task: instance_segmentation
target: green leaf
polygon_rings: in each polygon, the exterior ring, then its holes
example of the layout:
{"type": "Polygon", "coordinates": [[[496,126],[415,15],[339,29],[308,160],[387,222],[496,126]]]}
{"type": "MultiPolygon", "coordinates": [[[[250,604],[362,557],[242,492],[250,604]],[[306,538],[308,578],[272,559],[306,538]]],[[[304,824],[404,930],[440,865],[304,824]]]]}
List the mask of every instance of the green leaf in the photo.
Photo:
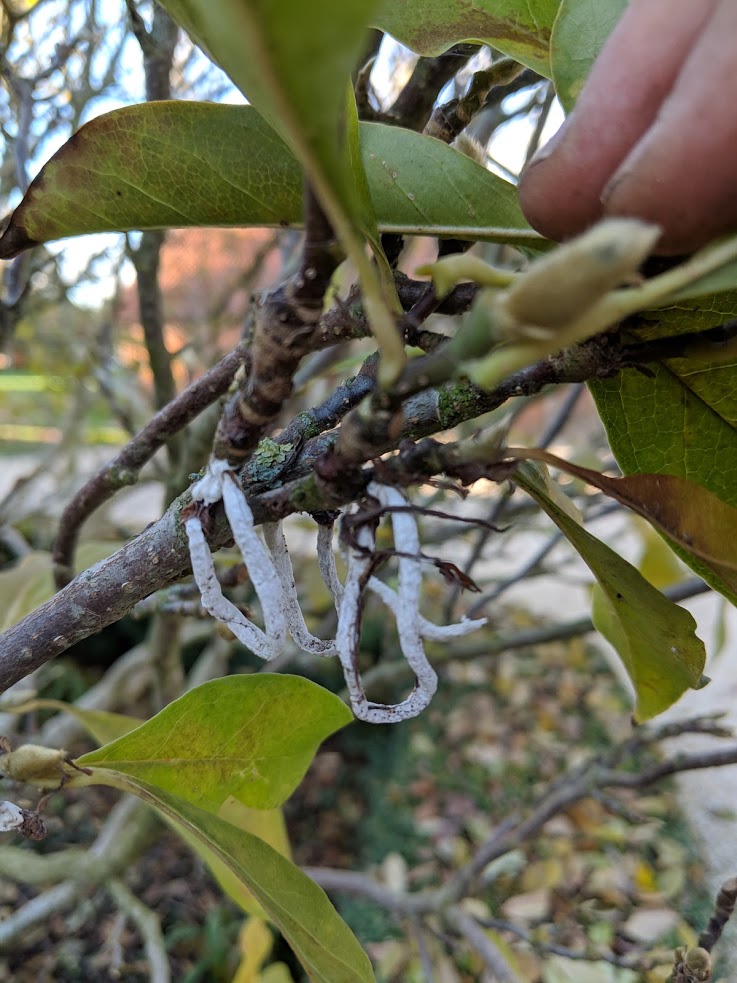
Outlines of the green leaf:
{"type": "Polygon", "coordinates": [[[358,120],[350,76],[363,49],[368,25],[382,0],[314,0],[308,5],[298,0],[160,0],[166,9],[225,72],[265,119],[284,138],[304,168],[310,186],[360,277],[368,320],[382,354],[377,380],[382,387],[394,381],[401,371],[405,357],[404,347],[393,317],[400,309],[389,267],[382,251],[358,147],[358,120]],[[378,263],[378,271],[365,255],[364,236],[371,245],[378,263]]]}
{"type": "Polygon", "coordinates": [[[207,682],[179,698],[133,732],[78,759],[79,766],[114,771],[172,793],[216,814],[229,795],[251,808],[270,809],[284,802],[302,778],[320,742],[353,719],[349,710],[337,697],[308,680],[293,676],[267,674],[234,676],[207,682]]]}
{"type": "Polygon", "coordinates": [[[551,75],[548,52],[551,33],[558,7],[558,0],[404,0],[385,5],[375,24],[417,53],[424,55],[438,55],[460,41],[478,41],[501,51],[546,76],[551,75]]]}
{"type": "Polygon", "coordinates": [[[76,718],[99,745],[116,740],[144,723],[141,719],[126,715],[107,711],[81,708],[63,701],[52,699],[38,698],[4,708],[4,712],[20,714],[46,709],[56,710],[67,713],[76,718]]]}
{"type": "Polygon", "coordinates": [[[341,919],[323,891],[293,864],[260,839],[160,788],[153,787],[140,779],[119,775],[116,782],[108,781],[114,776],[95,769],[95,777],[102,783],[123,787],[159,810],[180,831],[196,838],[217,856],[256,898],[269,918],[280,930],[314,983],[374,983],[375,979],[368,958],[346,924],[341,919]]]}
{"type": "Polygon", "coordinates": [[[365,31],[380,0],[314,0],[308,6],[301,0],[192,0],[163,0],[162,5],[225,72],[267,122],[282,136],[300,160],[324,203],[336,204],[357,223],[358,203],[345,131],[346,86],[364,44],[365,31]]]}
{"type": "MultiPolygon", "coordinates": [[[[732,357],[721,361],[719,348],[700,357],[671,359],[664,363],[650,366],[647,375],[637,370],[625,370],[613,378],[588,383],[606,430],[610,444],[623,473],[632,474],[644,472],[682,476],[703,486],[729,505],[737,506],[735,479],[737,472],[737,367],[732,357]]],[[[642,320],[633,336],[646,340],[702,330],[724,322],[737,314],[737,293],[727,291],[718,295],[679,301],[677,305],[645,314],[651,323],[642,320]]],[[[671,544],[678,555],[716,590],[737,605],[737,593],[729,577],[725,579],[687,550],[671,544]]],[[[727,272],[727,267],[713,275],[727,272]]]]}
{"type": "MultiPolygon", "coordinates": [[[[258,810],[249,808],[230,795],[223,803],[218,812],[219,818],[265,842],[287,859],[291,859],[291,852],[284,817],[281,809],[258,810]]],[[[245,886],[243,882],[222,859],[198,838],[186,831],[178,830],[185,840],[207,865],[223,891],[244,911],[253,915],[265,915],[263,909],[251,891],[245,886]]]]}
{"type": "Polygon", "coordinates": [[[695,634],[695,621],[689,612],[671,602],[648,582],[633,566],[589,533],[549,498],[542,476],[532,464],[522,463],[515,473],[515,479],[551,518],[579,553],[596,578],[600,590],[595,596],[593,615],[595,626],[616,649],[634,685],[636,696],[635,720],[642,723],[674,704],[688,688],[700,688],[706,655],[703,643],[695,634]]]}
{"type": "MultiPolygon", "coordinates": [[[[23,199],[0,241],[0,257],[8,258],[37,243],[95,232],[190,226],[280,226],[302,224],[302,172],[290,150],[253,108],[180,101],[131,106],[105,114],[85,125],[43,168],[23,199]]],[[[518,206],[514,187],[441,142],[404,129],[376,124],[361,124],[361,149],[380,230],[411,234],[440,235],[541,246],[547,242],[528,226],[518,206]]]]}
{"type": "MultiPolygon", "coordinates": [[[[704,487],[731,506],[737,506],[734,477],[737,470],[737,366],[730,346],[704,344],[703,353],[691,347],[689,357],[669,359],[642,372],[629,369],[612,378],[589,384],[620,467],[625,474],[648,473],[682,476],[704,487]]],[[[627,333],[637,339],[646,340],[699,331],[724,323],[737,315],[737,264],[729,258],[735,247],[735,236],[717,240],[686,262],[637,288],[648,292],[656,282],[677,284],[684,269],[709,269],[714,258],[728,261],[679,290],[666,290],[669,306],[656,310],[648,310],[627,333]],[[724,292],[712,293],[719,286],[724,292]]],[[[676,553],[713,587],[737,605],[734,579],[694,556],[690,551],[674,545],[676,553]]]]}
{"type": "Polygon", "coordinates": [[[361,145],[365,168],[380,230],[405,234],[429,235],[507,243],[542,249],[550,244],[530,228],[520,210],[514,186],[492,174],[474,161],[438,140],[404,129],[377,124],[361,124],[361,145]]]}
{"type": "MultiPolygon", "coordinates": [[[[680,359],[650,368],[648,376],[636,370],[627,370],[612,378],[589,384],[617,461],[625,474],[649,473],[682,476],[702,486],[728,504],[737,507],[737,375],[734,365],[714,366],[705,361],[680,359]]],[[[682,548],[674,547],[679,556],[715,589],[737,605],[737,587],[732,576],[715,572],[715,568],[682,548]]]]}
{"type": "MultiPolygon", "coordinates": [[[[8,707],[6,711],[18,714],[44,709],[60,710],[76,717],[98,743],[112,742],[142,725],[144,720],[107,711],[83,709],[61,701],[50,699],[34,699],[21,704],[8,707]]],[[[291,855],[289,841],[283,814],[280,808],[262,810],[250,808],[229,794],[221,804],[218,810],[219,818],[263,840],[288,859],[291,855]]],[[[263,909],[237,875],[200,839],[180,829],[182,836],[208,866],[224,892],[246,912],[257,915],[263,914],[263,909]]]]}
{"type": "Polygon", "coordinates": [[[606,40],[628,4],[629,0],[562,0],[553,28],[550,46],[550,56],[552,75],[558,97],[567,113],[572,110],[592,66],[606,40]]]}

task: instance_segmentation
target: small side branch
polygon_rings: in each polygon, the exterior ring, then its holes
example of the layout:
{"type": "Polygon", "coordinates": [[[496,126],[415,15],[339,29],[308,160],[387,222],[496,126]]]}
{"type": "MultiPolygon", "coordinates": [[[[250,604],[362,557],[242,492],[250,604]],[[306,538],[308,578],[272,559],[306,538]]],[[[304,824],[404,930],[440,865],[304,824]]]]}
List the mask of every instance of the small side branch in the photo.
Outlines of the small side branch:
{"type": "Polygon", "coordinates": [[[492,974],[492,978],[502,983],[520,983],[520,979],[511,968],[500,950],[484,931],[480,924],[459,906],[454,906],[446,912],[446,919],[467,941],[481,958],[488,971],[492,974]]]}
{"type": "Polygon", "coordinates": [[[488,96],[493,88],[510,84],[524,71],[524,66],[510,58],[505,57],[494,62],[489,68],[476,72],[472,78],[466,93],[459,99],[454,99],[436,108],[424,129],[425,134],[450,144],[466,128],[473,118],[484,106],[488,96]]]}
{"type": "Polygon", "coordinates": [[[246,346],[240,345],[155,415],[146,427],[111,461],[78,491],[63,511],[53,549],[54,572],[57,589],[64,587],[73,578],[74,556],[81,527],[91,514],[121,488],[135,484],[143,467],[173,434],[177,434],[192,420],[227,391],[241,365],[247,362],[246,346]]]}
{"type": "Polygon", "coordinates": [[[420,57],[408,81],[387,114],[388,119],[406,128],[420,130],[425,126],[437,97],[448,81],[452,79],[479,50],[477,45],[463,43],[454,46],[446,52],[436,57],[420,57]]]}

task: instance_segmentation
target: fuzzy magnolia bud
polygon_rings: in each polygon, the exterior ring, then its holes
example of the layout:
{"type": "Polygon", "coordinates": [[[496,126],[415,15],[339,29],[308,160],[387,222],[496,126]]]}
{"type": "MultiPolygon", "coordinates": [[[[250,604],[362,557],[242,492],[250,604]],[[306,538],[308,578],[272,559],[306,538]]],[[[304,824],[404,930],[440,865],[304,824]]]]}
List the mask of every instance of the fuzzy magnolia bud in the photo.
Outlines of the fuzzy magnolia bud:
{"type": "Polygon", "coordinates": [[[612,218],[603,220],[586,232],[536,261],[507,290],[503,303],[503,311],[510,319],[509,334],[513,341],[514,325],[528,325],[554,329],[562,328],[576,321],[608,292],[632,280],[641,264],[650,253],[661,232],[658,226],[632,218],[612,218]]]}
{"type": "Polygon", "coordinates": [[[708,951],[701,947],[690,948],[680,947],[676,950],[676,971],[672,978],[675,983],[708,983],[712,978],[712,971],[713,967],[711,957],[708,951]]]}
{"type": "Polygon", "coordinates": [[[482,167],[486,167],[488,155],[487,149],[477,140],[464,131],[454,140],[451,146],[458,151],[473,160],[482,167]]]}
{"type": "Polygon", "coordinates": [[[0,756],[0,773],[18,782],[31,783],[46,787],[57,785],[65,774],[64,765],[67,761],[66,751],[28,744],[20,747],[14,751],[10,751],[0,756]]]}

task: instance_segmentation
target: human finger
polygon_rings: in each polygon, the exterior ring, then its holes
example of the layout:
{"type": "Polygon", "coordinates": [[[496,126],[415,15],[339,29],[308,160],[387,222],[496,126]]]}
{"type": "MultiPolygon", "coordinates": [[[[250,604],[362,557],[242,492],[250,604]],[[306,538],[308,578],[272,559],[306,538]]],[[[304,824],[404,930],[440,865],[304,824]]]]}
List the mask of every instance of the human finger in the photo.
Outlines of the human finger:
{"type": "Polygon", "coordinates": [[[568,238],[595,222],[602,214],[601,196],[607,182],[652,123],[671,88],[688,53],[717,4],[717,0],[632,0],[595,63],[575,109],[556,136],[533,159],[521,177],[519,189],[522,208],[531,224],[550,238],[561,239],[568,238]]]}
{"type": "Polygon", "coordinates": [[[732,0],[722,0],[689,54],[659,114],[622,163],[604,190],[603,201],[605,214],[634,215],[661,225],[666,230],[658,246],[658,253],[678,254],[690,252],[722,233],[737,230],[737,59],[734,49],[737,36],[737,4],[732,0]]]}

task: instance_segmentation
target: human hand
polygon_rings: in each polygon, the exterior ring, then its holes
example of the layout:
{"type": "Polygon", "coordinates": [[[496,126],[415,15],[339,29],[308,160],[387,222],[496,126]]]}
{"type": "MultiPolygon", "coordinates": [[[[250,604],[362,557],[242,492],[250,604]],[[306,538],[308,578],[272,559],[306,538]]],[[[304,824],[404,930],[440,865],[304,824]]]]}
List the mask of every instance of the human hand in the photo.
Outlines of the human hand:
{"type": "Polygon", "coordinates": [[[606,215],[636,216],[658,224],[665,230],[655,252],[662,254],[687,254],[720,234],[737,230],[737,0],[632,0],[597,60],[575,108],[559,132],[533,159],[521,176],[519,191],[522,208],[531,224],[551,239],[567,239],[606,215]]]}

